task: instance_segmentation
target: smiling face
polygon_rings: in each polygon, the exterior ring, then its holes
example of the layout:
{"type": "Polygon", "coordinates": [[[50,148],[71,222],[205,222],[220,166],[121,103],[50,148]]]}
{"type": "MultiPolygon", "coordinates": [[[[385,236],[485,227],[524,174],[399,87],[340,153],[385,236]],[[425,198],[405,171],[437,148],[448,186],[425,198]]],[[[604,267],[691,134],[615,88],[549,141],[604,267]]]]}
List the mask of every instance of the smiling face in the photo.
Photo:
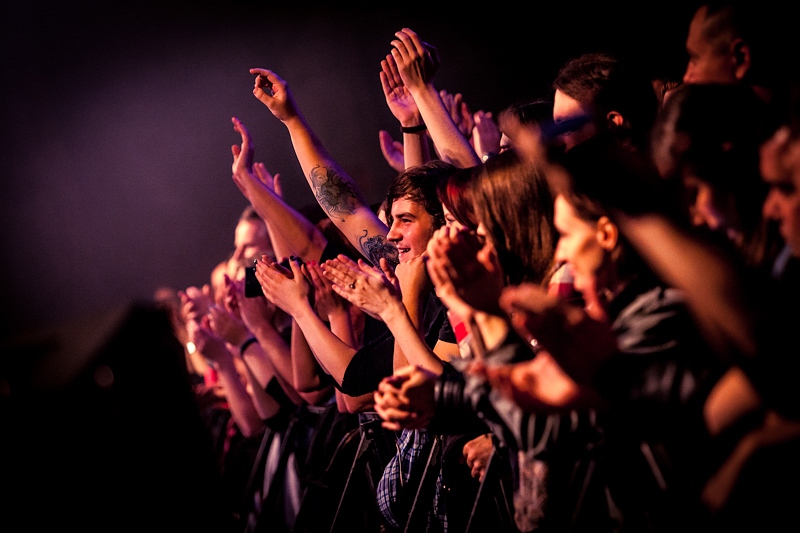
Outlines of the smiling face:
{"type": "Polygon", "coordinates": [[[398,258],[400,263],[406,262],[423,254],[426,250],[428,242],[436,229],[433,216],[420,204],[405,197],[393,201],[391,209],[392,223],[386,238],[398,248],[398,258]]]}

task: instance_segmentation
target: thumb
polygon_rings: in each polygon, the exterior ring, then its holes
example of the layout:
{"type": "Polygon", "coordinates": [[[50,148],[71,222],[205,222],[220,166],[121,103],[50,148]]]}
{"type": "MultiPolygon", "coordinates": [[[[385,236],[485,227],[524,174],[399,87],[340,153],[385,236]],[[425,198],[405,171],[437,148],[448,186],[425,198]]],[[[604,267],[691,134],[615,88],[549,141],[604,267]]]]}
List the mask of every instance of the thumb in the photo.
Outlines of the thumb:
{"type": "Polygon", "coordinates": [[[390,135],[386,130],[379,130],[379,141],[381,149],[386,156],[387,150],[393,144],[393,140],[390,135]]]}
{"type": "Polygon", "coordinates": [[[299,261],[295,258],[290,258],[289,265],[294,279],[301,279],[297,276],[301,276],[304,278],[301,267],[299,261]]]}
{"type": "Polygon", "coordinates": [[[394,270],[386,259],[385,257],[381,257],[379,261],[380,267],[384,274],[390,281],[394,283],[397,279],[394,270]]]}

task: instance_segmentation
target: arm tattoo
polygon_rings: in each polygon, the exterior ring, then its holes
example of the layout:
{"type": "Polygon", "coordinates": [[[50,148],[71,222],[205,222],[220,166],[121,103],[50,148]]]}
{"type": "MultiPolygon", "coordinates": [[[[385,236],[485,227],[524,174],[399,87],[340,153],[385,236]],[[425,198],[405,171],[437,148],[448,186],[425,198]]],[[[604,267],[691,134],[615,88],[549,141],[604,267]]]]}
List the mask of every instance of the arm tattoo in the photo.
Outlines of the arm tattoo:
{"type": "Polygon", "coordinates": [[[381,257],[385,258],[394,269],[399,262],[397,248],[390,242],[388,242],[385,235],[375,235],[368,237],[368,232],[365,228],[363,235],[359,237],[359,244],[362,251],[365,256],[374,266],[379,267],[381,257]]]}
{"type": "Polygon", "coordinates": [[[331,218],[335,217],[344,223],[343,215],[353,214],[358,206],[362,203],[352,185],[346,181],[331,168],[318,165],[311,170],[309,177],[313,187],[315,196],[320,205],[331,218]]]}

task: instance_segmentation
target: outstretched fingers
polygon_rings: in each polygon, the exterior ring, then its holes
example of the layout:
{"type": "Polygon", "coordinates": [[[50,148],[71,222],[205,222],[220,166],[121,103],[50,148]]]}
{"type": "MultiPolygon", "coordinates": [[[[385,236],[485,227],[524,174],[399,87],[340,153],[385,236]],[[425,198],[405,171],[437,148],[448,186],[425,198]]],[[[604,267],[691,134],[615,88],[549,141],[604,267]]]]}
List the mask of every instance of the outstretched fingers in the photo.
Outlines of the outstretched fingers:
{"type": "Polygon", "coordinates": [[[235,131],[239,133],[241,137],[241,146],[234,145],[231,147],[233,158],[232,170],[234,174],[244,171],[251,173],[253,164],[253,150],[251,144],[251,139],[248,131],[242,122],[236,117],[231,118],[235,131]]]}
{"type": "Polygon", "coordinates": [[[342,288],[347,286],[354,281],[354,273],[352,268],[338,259],[332,259],[325,262],[323,266],[323,275],[332,282],[335,288],[342,288]]]}

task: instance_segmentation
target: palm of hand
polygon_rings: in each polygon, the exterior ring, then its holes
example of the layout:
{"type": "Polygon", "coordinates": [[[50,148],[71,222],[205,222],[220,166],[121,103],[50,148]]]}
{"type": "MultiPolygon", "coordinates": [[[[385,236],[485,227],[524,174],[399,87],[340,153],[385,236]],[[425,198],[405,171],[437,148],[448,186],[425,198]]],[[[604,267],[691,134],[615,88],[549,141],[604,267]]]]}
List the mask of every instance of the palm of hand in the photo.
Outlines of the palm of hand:
{"type": "Polygon", "coordinates": [[[258,297],[242,298],[239,301],[239,308],[242,320],[247,327],[251,330],[256,330],[260,326],[271,324],[271,322],[275,314],[275,306],[263,296],[256,296],[258,297]]]}
{"type": "Polygon", "coordinates": [[[275,117],[282,121],[287,120],[296,114],[294,102],[288,89],[284,84],[273,83],[272,88],[272,95],[267,105],[268,107],[275,117]]]}
{"type": "Polygon", "coordinates": [[[181,295],[181,315],[185,323],[194,320],[199,320],[201,317],[206,315],[213,302],[209,294],[205,291],[195,286],[190,286],[181,295]]]}
{"type": "Polygon", "coordinates": [[[321,275],[315,278],[314,290],[315,306],[317,313],[320,317],[328,317],[336,310],[344,307],[345,300],[333,291],[331,282],[321,275]]]}
{"type": "Polygon", "coordinates": [[[411,119],[418,114],[417,105],[410,93],[405,87],[401,85],[394,88],[387,97],[387,103],[393,115],[401,122],[411,119]]]}
{"type": "Polygon", "coordinates": [[[295,275],[291,272],[285,273],[274,269],[270,266],[259,262],[256,272],[257,278],[261,284],[266,297],[277,306],[290,314],[297,308],[297,304],[301,302],[308,301],[310,289],[309,284],[305,277],[301,274],[295,275]]]}
{"type": "Polygon", "coordinates": [[[465,262],[466,267],[463,286],[458,288],[459,293],[467,304],[477,309],[494,312],[498,306],[499,298],[504,285],[503,272],[498,262],[494,248],[489,243],[476,254],[474,262],[465,262]]]}
{"type": "Polygon", "coordinates": [[[226,351],[223,340],[218,336],[206,325],[197,324],[196,327],[191,328],[190,333],[190,337],[196,346],[197,350],[206,358],[217,363],[221,362],[226,351]]]}
{"type": "Polygon", "coordinates": [[[226,342],[233,344],[239,344],[248,334],[248,330],[243,321],[228,310],[215,306],[210,311],[210,319],[209,323],[212,331],[226,342]]]}
{"type": "Polygon", "coordinates": [[[364,279],[364,285],[359,285],[361,288],[360,295],[353,303],[374,317],[379,317],[382,310],[386,309],[391,301],[399,298],[399,288],[382,272],[375,268],[373,275],[367,275],[364,279]]]}
{"type": "Polygon", "coordinates": [[[476,235],[466,230],[461,230],[452,238],[443,237],[429,243],[429,254],[428,267],[435,274],[437,281],[437,291],[441,289],[444,295],[455,294],[469,306],[476,309],[490,311],[495,309],[504,283],[502,270],[499,265],[492,245],[488,242],[482,246],[476,235]]]}

